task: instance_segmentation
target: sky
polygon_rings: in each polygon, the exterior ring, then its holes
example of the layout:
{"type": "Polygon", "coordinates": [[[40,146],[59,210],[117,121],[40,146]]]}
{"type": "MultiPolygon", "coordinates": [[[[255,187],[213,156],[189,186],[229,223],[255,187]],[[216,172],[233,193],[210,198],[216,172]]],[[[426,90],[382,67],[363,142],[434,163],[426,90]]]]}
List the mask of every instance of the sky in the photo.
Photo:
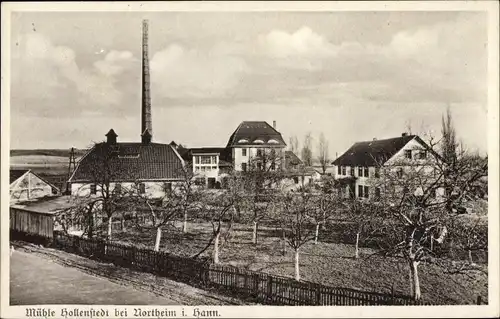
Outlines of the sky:
{"type": "Polygon", "coordinates": [[[458,136],[469,149],[487,152],[487,15],[481,12],[391,12],[49,12],[13,12],[11,23],[11,149],[28,148],[83,148],[103,139],[110,127],[116,131],[119,141],[140,141],[141,20],[149,18],[149,45],[154,141],[167,143],[173,140],[189,147],[225,146],[229,137],[242,120],[276,121],[285,141],[296,135],[300,142],[309,131],[312,135],[314,152],[321,132],[329,142],[330,157],[342,153],[356,141],[395,137],[410,129],[415,134],[440,136],[441,116],[450,107],[458,136]]]}

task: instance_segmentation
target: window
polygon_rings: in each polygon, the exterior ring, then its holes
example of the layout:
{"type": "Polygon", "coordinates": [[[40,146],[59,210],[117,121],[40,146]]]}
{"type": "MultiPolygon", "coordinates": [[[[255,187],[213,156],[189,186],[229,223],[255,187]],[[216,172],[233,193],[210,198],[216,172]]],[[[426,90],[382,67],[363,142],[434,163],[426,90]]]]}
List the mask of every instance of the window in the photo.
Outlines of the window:
{"type": "Polygon", "coordinates": [[[211,164],[211,156],[201,156],[201,164],[211,164]]]}
{"type": "Polygon", "coordinates": [[[168,192],[172,191],[172,183],[168,182],[165,182],[163,186],[164,192],[168,192]]]}
{"type": "Polygon", "coordinates": [[[242,156],[246,157],[247,155],[247,150],[248,149],[244,148],[242,150],[242,156]]]}
{"type": "Polygon", "coordinates": [[[364,186],[364,196],[365,198],[369,198],[369,188],[368,186],[364,186]]]}
{"type": "Polygon", "coordinates": [[[364,192],[364,187],[362,185],[358,185],[358,197],[360,198],[364,197],[363,190],[364,192]]]}
{"type": "Polygon", "coordinates": [[[243,163],[241,164],[242,168],[243,171],[247,171],[247,163],[243,163]]]}
{"type": "Polygon", "coordinates": [[[353,165],[351,168],[350,166],[350,176],[354,176],[355,168],[353,165]]]}
{"type": "Polygon", "coordinates": [[[405,150],[404,153],[406,158],[408,159],[412,159],[412,153],[411,155],[412,151],[410,150],[405,150]]]}
{"type": "Polygon", "coordinates": [[[364,176],[363,175],[363,167],[358,167],[358,177],[364,176]]]}
{"type": "Polygon", "coordinates": [[[116,183],[115,186],[114,190],[115,192],[116,193],[121,193],[122,189],[122,185],[120,183],[116,183]]]}
{"type": "Polygon", "coordinates": [[[342,166],[342,175],[346,175],[346,166],[342,166]]]}
{"type": "Polygon", "coordinates": [[[90,187],[90,193],[92,194],[96,194],[96,186],[95,184],[91,184],[90,187]]]}
{"type": "Polygon", "coordinates": [[[375,189],[375,197],[377,200],[380,199],[380,189],[381,188],[377,187],[375,189]]]}
{"type": "Polygon", "coordinates": [[[140,194],[144,194],[145,192],[145,184],[143,183],[139,183],[138,188],[139,186],[139,192],[140,194]]]}
{"type": "Polygon", "coordinates": [[[364,177],[369,177],[369,168],[368,167],[364,167],[364,177]]]}
{"type": "Polygon", "coordinates": [[[403,176],[403,170],[402,168],[398,168],[396,174],[398,179],[401,179],[403,176]]]}
{"type": "Polygon", "coordinates": [[[296,175],[294,178],[293,176],[294,183],[297,184],[299,183],[299,179],[296,175]]]}
{"type": "Polygon", "coordinates": [[[262,150],[261,149],[257,149],[257,153],[256,153],[258,157],[262,156],[262,150]]]}
{"type": "Polygon", "coordinates": [[[380,169],[381,168],[377,167],[375,169],[375,177],[378,178],[380,177],[380,169]]]}
{"type": "Polygon", "coordinates": [[[260,163],[257,163],[257,168],[259,171],[262,170],[262,163],[258,162],[260,163]]]}
{"type": "Polygon", "coordinates": [[[341,165],[337,166],[337,174],[340,175],[341,175],[341,166],[339,166],[341,165]]]}
{"type": "Polygon", "coordinates": [[[273,160],[271,163],[270,170],[275,170],[275,163],[273,160]]]}
{"type": "Polygon", "coordinates": [[[200,160],[199,161],[199,156],[194,156],[194,160],[195,164],[199,164],[200,160]]]}
{"type": "Polygon", "coordinates": [[[420,150],[417,154],[417,159],[422,160],[423,160],[427,158],[427,151],[423,150],[421,152],[420,150]]]}

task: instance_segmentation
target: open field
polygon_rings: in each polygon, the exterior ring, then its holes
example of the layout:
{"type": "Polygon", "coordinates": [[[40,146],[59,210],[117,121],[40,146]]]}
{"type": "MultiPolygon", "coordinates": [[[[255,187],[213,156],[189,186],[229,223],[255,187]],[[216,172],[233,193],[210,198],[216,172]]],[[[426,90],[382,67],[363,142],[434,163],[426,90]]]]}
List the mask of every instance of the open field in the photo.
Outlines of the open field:
{"type": "Polygon", "coordinates": [[[14,242],[15,250],[10,259],[11,264],[10,289],[10,305],[57,304],[95,304],[140,305],[227,305],[242,304],[239,300],[223,296],[150,274],[119,267],[112,264],[98,262],[93,260],[53,249],[39,247],[35,245],[19,242],[14,242]]]}
{"type": "MultiPolygon", "coordinates": [[[[402,260],[374,255],[374,249],[361,248],[362,259],[353,259],[354,246],[342,244],[320,242],[316,246],[312,243],[305,245],[301,251],[301,276],[305,280],[336,287],[345,287],[368,291],[373,291],[389,293],[393,284],[396,294],[409,294],[408,267],[402,260]]],[[[251,244],[251,231],[249,226],[238,224],[233,227],[232,237],[223,246],[220,253],[221,263],[281,276],[294,277],[293,253],[289,247],[284,257],[281,252],[281,243],[279,238],[275,237],[273,229],[261,229],[259,233],[259,243],[255,246],[251,244]]],[[[423,301],[447,304],[473,304],[479,294],[487,301],[487,267],[483,266],[483,272],[478,271],[468,275],[447,273],[446,269],[433,264],[422,264],[419,268],[423,301]]],[[[202,250],[208,242],[212,225],[205,223],[189,223],[187,234],[183,234],[177,229],[164,230],[161,249],[174,254],[191,256],[202,250]]],[[[152,248],[154,244],[155,230],[137,230],[128,226],[129,231],[125,232],[115,231],[114,237],[115,241],[152,248]]],[[[212,252],[211,246],[203,255],[210,256],[212,252]]]]}
{"type": "MultiPolygon", "coordinates": [[[[41,155],[57,157],[61,157],[68,158],[70,153],[70,148],[66,149],[18,149],[10,150],[10,156],[13,157],[22,156],[37,155],[41,155]]],[[[75,149],[74,152],[77,157],[82,155],[86,153],[87,149],[75,149]]]]}

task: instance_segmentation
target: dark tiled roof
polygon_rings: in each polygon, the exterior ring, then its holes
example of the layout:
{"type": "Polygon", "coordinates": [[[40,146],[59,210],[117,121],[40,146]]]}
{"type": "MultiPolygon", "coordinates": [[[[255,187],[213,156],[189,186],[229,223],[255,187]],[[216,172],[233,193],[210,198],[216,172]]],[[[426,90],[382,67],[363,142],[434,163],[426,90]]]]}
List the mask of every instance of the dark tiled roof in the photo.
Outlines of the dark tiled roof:
{"type": "Polygon", "coordinates": [[[22,169],[10,169],[10,184],[17,180],[18,179],[27,172],[30,170],[22,169]]]}
{"type": "Polygon", "coordinates": [[[72,182],[91,181],[96,179],[93,176],[102,172],[103,163],[109,162],[112,180],[119,181],[160,180],[169,179],[181,179],[183,166],[177,152],[170,145],[166,144],[151,143],[147,144],[137,143],[118,143],[114,144],[100,143],[95,145],[91,151],[81,159],[73,175],[70,180],[72,182]]]}
{"type": "Polygon", "coordinates": [[[283,139],[280,133],[277,131],[265,121],[243,121],[238,127],[230,137],[228,142],[227,147],[232,147],[240,145],[252,145],[279,146],[283,147],[287,145],[286,144],[283,139]],[[269,143],[267,142],[272,139],[277,140],[277,143],[269,143]],[[262,140],[263,143],[254,142],[257,140],[262,140]],[[247,142],[238,142],[241,140],[247,140],[247,142]]]}
{"type": "Polygon", "coordinates": [[[285,166],[288,167],[291,165],[295,166],[298,165],[303,164],[303,163],[300,159],[294,152],[290,151],[285,151],[285,166]]]}
{"type": "Polygon", "coordinates": [[[333,165],[359,166],[375,166],[378,164],[382,165],[400,150],[410,141],[415,138],[417,138],[419,142],[424,143],[421,139],[414,135],[408,135],[395,138],[358,142],[353,145],[343,154],[334,161],[333,160],[333,165]]]}

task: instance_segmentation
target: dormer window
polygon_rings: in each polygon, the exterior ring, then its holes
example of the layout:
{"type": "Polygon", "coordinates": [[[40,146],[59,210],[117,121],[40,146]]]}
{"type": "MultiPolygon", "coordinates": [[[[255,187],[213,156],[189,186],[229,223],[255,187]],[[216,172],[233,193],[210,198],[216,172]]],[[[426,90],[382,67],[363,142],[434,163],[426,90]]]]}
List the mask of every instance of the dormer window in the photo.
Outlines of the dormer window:
{"type": "Polygon", "coordinates": [[[260,139],[257,139],[252,142],[258,144],[263,144],[264,142],[264,141],[260,139]]]}
{"type": "Polygon", "coordinates": [[[410,159],[412,159],[412,151],[410,150],[405,150],[404,152],[405,158],[410,159]]]}
{"type": "Polygon", "coordinates": [[[270,144],[278,144],[279,142],[278,141],[274,139],[271,139],[267,142],[270,144]]]}
{"type": "Polygon", "coordinates": [[[240,139],[238,142],[238,143],[243,144],[243,143],[247,143],[250,142],[246,139],[240,139]]]}

